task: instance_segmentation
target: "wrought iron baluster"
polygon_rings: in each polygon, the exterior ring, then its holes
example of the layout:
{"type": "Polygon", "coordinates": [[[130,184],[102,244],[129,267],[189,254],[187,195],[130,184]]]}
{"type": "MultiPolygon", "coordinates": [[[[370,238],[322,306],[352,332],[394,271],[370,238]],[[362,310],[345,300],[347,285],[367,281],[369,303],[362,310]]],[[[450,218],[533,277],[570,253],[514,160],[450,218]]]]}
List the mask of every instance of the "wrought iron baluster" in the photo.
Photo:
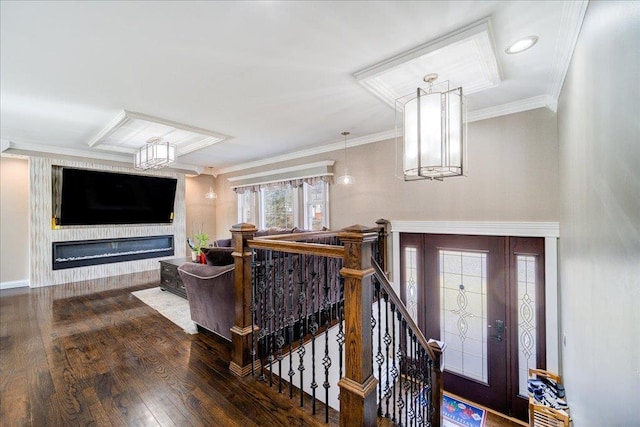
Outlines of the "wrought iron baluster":
{"type": "Polygon", "coordinates": [[[267,359],[269,367],[269,386],[273,386],[273,370],[275,335],[275,326],[274,322],[275,318],[275,295],[273,291],[273,283],[271,275],[272,273],[272,259],[273,251],[270,250],[266,252],[265,261],[265,275],[267,294],[269,304],[266,313],[265,323],[269,325],[268,329],[269,333],[266,338],[268,355],[267,359]]]}
{"type": "Polygon", "coordinates": [[[299,346],[297,351],[299,358],[298,370],[300,373],[300,407],[304,407],[304,391],[303,376],[305,368],[304,365],[304,357],[306,352],[304,344],[304,337],[305,333],[304,328],[305,323],[304,318],[305,318],[306,284],[303,275],[305,256],[303,255],[298,255],[298,311],[299,333],[299,346]]]}
{"type": "Polygon", "coordinates": [[[295,321],[293,307],[294,294],[293,287],[293,255],[288,253],[288,271],[287,269],[289,286],[288,303],[288,313],[289,349],[289,369],[288,373],[289,379],[289,397],[293,398],[293,377],[295,373],[293,369],[293,357],[294,327],[295,321]]]}
{"type": "Polygon", "coordinates": [[[414,339],[415,337],[413,331],[409,328],[408,332],[409,338],[409,364],[408,375],[407,392],[410,397],[408,409],[409,409],[408,414],[410,424],[413,425],[415,420],[415,397],[414,393],[415,387],[415,352],[414,339]]]}
{"type": "MultiPolygon", "coordinates": [[[[389,332],[389,301],[388,296],[385,291],[384,295],[385,307],[385,332],[384,336],[385,350],[385,356],[387,359],[386,370],[386,379],[384,391],[385,402],[386,406],[384,415],[387,419],[390,417],[389,408],[390,399],[391,395],[391,388],[389,382],[390,369],[389,366],[389,349],[392,342],[391,336],[389,332]]],[[[391,314],[393,317],[393,313],[391,314]]]]}
{"type": "Polygon", "coordinates": [[[382,384],[383,380],[382,375],[382,365],[385,359],[382,353],[382,327],[381,323],[382,319],[381,315],[382,311],[381,308],[382,304],[381,291],[380,284],[378,280],[374,278],[373,281],[375,285],[374,294],[376,298],[377,302],[378,314],[378,323],[379,325],[377,329],[378,341],[378,350],[376,356],[376,361],[378,364],[378,396],[379,400],[378,407],[378,416],[382,416],[383,413],[382,408],[383,401],[382,398],[383,394],[382,384]]]}
{"type": "Polygon", "coordinates": [[[316,415],[316,390],[318,386],[316,379],[316,368],[315,355],[316,335],[319,326],[316,319],[317,304],[316,299],[316,291],[318,279],[317,269],[317,265],[319,258],[318,256],[313,256],[312,259],[311,284],[311,321],[310,326],[311,340],[312,362],[312,380],[311,385],[313,401],[312,402],[312,413],[316,415]]]}
{"type": "Polygon", "coordinates": [[[418,421],[420,425],[424,425],[426,420],[426,412],[425,410],[426,406],[427,388],[425,373],[426,363],[426,353],[425,349],[421,346],[419,350],[420,366],[420,372],[419,401],[420,404],[419,409],[420,409],[418,421]]]}
{"type": "Polygon", "coordinates": [[[329,354],[329,321],[330,317],[329,312],[330,308],[329,291],[329,276],[328,259],[324,258],[324,294],[322,308],[325,318],[325,347],[323,360],[323,364],[325,372],[325,379],[323,385],[325,389],[325,422],[329,422],[329,390],[330,386],[329,377],[329,369],[332,363],[329,354]]]}
{"type": "MultiPolygon", "coordinates": [[[[265,314],[268,308],[267,293],[267,285],[265,268],[266,250],[258,250],[257,253],[258,258],[257,262],[259,271],[258,276],[258,286],[259,304],[260,310],[258,322],[259,322],[259,330],[258,334],[259,348],[260,351],[259,356],[261,358],[266,357],[268,353],[268,347],[266,338],[269,332],[268,324],[266,322],[265,314]]],[[[260,375],[259,379],[262,381],[266,381],[264,370],[263,370],[260,375]]]]}
{"type": "Polygon", "coordinates": [[[406,319],[403,319],[403,334],[404,343],[403,348],[404,370],[405,380],[403,383],[405,407],[405,425],[409,426],[409,409],[410,405],[408,392],[410,387],[408,373],[409,373],[410,365],[409,367],[410,362],[409,341],[410,343],[409,334],[409,329],[407,328],[407,324],[406,319]]]}
{"type": "MultiPolygon", "coordinates": [[[[342,378],[343,372],[343,352],[345,340],[344,323],[344,311],[343,300],[341,299],[337,302],[336,306],[338,322],[338,332],[336,338],[338,344],[339,354],[338,360],[339,364],[339,374],[338,378],[342,378]]],[[[340,280],[341,286],[343,289],[344,280],[341,276],[340,280]]]]}
{"type": "Polygon", "coordinates": [[[398,366],[399,358],[398,360],[399,348],[396,352],[396,342],[398,342],[396,339],[397,335],[396,330],[396,315],[399,321],[399,317],[396,312],[396,307],[394,303],[391,304],[392,322],[392,350],[394,354],[392,368],[391,372],[392,380],[392,392],[393,402],[392,406],[393,410],[392,418],[392,422],[395,423],[399,421],[399,417],[396,417],[397,411],[399,404],[397,401],[397,388],[396,386],[399,375],[398,366]]]}
{"type": "Polygon", "coordinates": [[[400,368],[398,386],[398,402],[399,414],[398,421],[402,423],[403,410],[405,406],[405,401],[402,394],[403,392],[403,377],[406,373],[406,363],[404,355],[404,345],[406,345],[406,322],[398,311],[399,328],[400,328],[399,334],[398,353],[399,364],[400,368]]]}
{"type": "Polygon", "coordinates": [[[277,317],[278,318],[276,342],[277,348],[278,372],[278,392],[282,394],[283,378],[282,371],[283,349],[285,342],[284,334],[286,321],[285,323],[285,305],[284,294],[283,261],[284,257],[282,252],[276,252],[274,269],[275,271],[275,282],[278,312],[277,317]]]}

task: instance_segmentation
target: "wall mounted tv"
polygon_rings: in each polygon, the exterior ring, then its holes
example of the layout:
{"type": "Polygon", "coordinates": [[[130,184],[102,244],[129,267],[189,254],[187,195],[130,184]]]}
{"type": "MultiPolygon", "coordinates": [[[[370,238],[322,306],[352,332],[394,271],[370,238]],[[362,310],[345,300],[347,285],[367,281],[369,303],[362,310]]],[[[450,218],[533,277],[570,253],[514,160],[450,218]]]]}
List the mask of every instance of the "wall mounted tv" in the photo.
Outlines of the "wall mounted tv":
{"type": "MultiPolygon", "coordinates": [[[[120,224],[172,223],[177,182],[175,178],[148,176],[62,167],[57,176],[60,183],[59,209],[54,214],[57,225],[97,225],[120,224]]],[[[54,210],[55,206],[56,171],[54,169],[54,210]]]]}

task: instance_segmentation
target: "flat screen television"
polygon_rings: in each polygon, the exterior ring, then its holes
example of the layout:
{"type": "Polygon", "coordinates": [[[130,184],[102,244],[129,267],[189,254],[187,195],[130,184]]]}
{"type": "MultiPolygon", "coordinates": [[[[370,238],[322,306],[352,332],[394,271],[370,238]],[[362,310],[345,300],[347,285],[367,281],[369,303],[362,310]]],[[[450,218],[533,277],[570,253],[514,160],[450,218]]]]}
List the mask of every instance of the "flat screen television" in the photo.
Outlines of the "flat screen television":
{"type": "Polygon", "coordinates": [[[172,223],[177,182],[175,178],[149,176],[70,168],[62,168],[61,181],[61,192],[59,216],[56,221],[60,225],[100,225],[117,224],[172,223]]]}

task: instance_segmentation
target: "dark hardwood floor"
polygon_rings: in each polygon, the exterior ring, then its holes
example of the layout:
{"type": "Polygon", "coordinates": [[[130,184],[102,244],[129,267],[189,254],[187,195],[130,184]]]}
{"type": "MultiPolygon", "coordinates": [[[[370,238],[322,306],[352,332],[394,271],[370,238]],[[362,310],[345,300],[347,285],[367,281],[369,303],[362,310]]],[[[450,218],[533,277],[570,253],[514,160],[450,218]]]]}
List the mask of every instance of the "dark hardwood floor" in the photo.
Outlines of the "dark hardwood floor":
{"type": "MultiPolygon", "coordinates": [[[[229,373],[230,344],[212,334],[204,333],[190,335],[132,295],[131,291],[158,286],[159,278],[156,271],[42,288],[5,290],[0,292],[0,426],[67,426],[82,425],[105,426],[303,426],[324,425],[324,408],[320,403],[318,416],[311,415],[311,399],[306,399],[305,408],[299,408],[297,399],[293,400],[251,377],[240,379],[229,373]]],[[[493,415],[487,427],[517,425],[503,422],[493,415]]],[[[330,425],[338,425],[338,412],[331,411],[330,425]]]]}
{"type": "MultiPolygon", "coordinates": [[[[323,417],[310,415],[310,401],[303,410],[292,401],[251,377],[240,379],[229,373],[230,345],[212,334],[188,334],[132,295],[130,291],[158,286],[158,275],[153,272],[44,288],[4,290],[0,294],[0,426],[67,426],[71,425],[126,426],[221,426],[262,425],[266,426],[325,425],[323,417]]],[[[338,424],[337,412],[331,411],[332,426],[338,424]]]]}

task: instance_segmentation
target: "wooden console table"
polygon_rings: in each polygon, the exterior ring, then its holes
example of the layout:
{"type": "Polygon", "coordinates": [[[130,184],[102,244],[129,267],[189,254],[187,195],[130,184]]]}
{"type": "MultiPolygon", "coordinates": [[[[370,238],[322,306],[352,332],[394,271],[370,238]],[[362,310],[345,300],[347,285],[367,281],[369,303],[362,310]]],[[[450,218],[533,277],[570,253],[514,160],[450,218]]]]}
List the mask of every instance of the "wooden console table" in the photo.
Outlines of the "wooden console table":
{"type": "Polygon", "coordinates": [[[180,265],[187,262],[191,262],[191,258],[174,258],[170,259],[160,260],[160,270],[161,278],[160,287],[162,290],[170,292],[186,299],[187,299],[186,290],[177,270],[180,265]]]}

